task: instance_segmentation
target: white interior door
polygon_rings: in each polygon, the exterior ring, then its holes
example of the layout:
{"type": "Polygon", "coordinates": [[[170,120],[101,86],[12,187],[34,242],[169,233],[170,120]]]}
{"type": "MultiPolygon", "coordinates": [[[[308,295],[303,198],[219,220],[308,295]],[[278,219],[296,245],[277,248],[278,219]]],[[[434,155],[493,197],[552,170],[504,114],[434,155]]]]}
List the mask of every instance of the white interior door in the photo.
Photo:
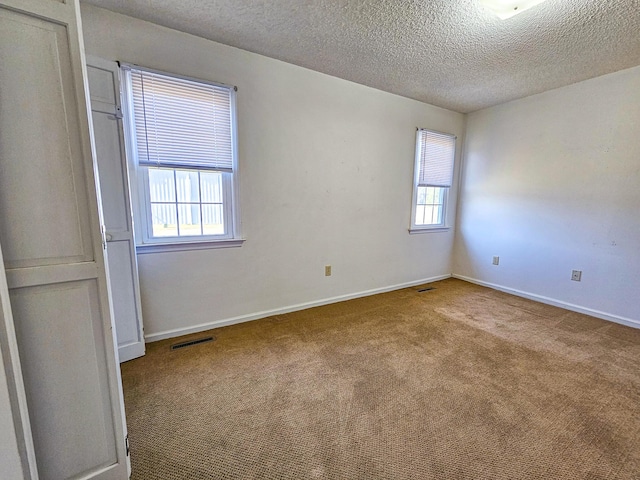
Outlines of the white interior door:
{"type": "Polygon", "coordinates": [[[0,0],[0,237],[14,326],[39,479],[127,479],[129,470],[120,376],[116,356],[106,263],[100,230],[101,218],[92,152],[86,95],[86,80],[77,0],[0,0]]]}
{"type": "Polygon", "coordinates": [[[116,333],[120,362],[127,361],[144,355],[145,349],[136,254],[131,211],[130,193],[124,149],[117,63],[93,57],[87,57],[87,65],[95,146],[108,251],[108,260],[116,333]]]}

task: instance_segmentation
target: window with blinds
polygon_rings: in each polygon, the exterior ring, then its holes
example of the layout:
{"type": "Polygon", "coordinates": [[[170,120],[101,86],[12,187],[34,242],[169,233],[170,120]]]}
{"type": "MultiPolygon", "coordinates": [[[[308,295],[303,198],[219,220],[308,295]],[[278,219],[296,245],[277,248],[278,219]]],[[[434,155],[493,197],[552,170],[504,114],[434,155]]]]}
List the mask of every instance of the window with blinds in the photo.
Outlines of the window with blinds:
{"type": "Polygon", "coordinates": [[[138,181],[139,212],[142,219],[142,243],[175,243],[208,240],[235,239],[234,220],[236,209],[233,205],[236,167],[235,150],[235,88],[168,74],[135,66],[122,65],[127,109],[125,118],[130,141],[129,147],[138,181]]]}
{"type": "Polygon", "coordinates": [[[416,150],[413,201],[412,212],[412,230],[425,230],[436,227],[446,227],[446,205],[448,197],[448,192],[452,184],[454,165],[456,136],[423,129],[418,129],[416,139],[416,150]]]}

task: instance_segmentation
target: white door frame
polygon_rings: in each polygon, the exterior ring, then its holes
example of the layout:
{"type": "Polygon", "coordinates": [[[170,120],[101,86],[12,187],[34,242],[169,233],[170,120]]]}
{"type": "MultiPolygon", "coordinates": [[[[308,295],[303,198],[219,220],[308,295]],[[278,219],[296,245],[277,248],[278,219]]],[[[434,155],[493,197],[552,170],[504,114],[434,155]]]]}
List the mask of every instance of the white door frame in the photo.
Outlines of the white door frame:
{"type": "MultiPolygon", "coordinates": [[[[11,417],[8,429],[4,428],[0,433],[0,443],[3,447],[0,458],[2,458],[2,464],[11,470],[22,470],[23,479],[37,480],[38,476],[35,453],[32,436],[25,391],[10,303],[9,292],[5,273],[1,245],[0,247],[0,369],[4,369],[4,374],[6,381],[6,392],[9,402],[11,417]],[[15,440],[16,450],[8,449],[15,440]]],[[[1,382],[0,389],[5,387],[5,382],[1,382]]]]}

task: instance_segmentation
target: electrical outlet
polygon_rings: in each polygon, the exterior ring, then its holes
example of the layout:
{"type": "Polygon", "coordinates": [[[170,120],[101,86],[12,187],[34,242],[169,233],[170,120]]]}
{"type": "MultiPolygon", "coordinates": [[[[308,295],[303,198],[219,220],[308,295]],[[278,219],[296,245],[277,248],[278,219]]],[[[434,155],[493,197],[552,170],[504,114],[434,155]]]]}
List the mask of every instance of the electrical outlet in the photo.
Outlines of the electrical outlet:
{"type": "Polygon", "coordinates": [[[325,276],[331,276],[332,272],[332,268],[331,265],[326,265],[325,268],[325,276]]]}
{"type": "Polygon", "coordinates": [[[580,282],[581,280],[582,271],[578,270],[574,270],[572,271],[571,280],[574,281],[580,282]]]}
{"type": "Polygon", "coordinates": [[[495,265],[499,265],[499,256],[493,256],[492,264],[495,265]]]}

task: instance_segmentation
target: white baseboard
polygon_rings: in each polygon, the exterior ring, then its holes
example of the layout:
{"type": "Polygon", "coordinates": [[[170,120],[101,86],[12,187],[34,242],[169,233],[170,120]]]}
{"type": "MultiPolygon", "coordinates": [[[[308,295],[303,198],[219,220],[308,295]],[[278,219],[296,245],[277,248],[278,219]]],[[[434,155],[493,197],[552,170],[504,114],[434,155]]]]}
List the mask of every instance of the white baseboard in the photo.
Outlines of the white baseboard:
{"type": "Polygon", "coordinates": [[[271,316],[293,312],[310,308],[383,293],[450,278],[451,274],[447,274],[384,287],[343,295],[297,304],[275,309],[269,310],[218,320],[189,327],[176,329],[145,335],[145,341],[148,343],[184,335],[195,333],[221,327],[255,320],[271,316]]]}
{"type": "Polygon", "coordinates": [[[640,329],[640,321],[603,312],[580,306],[555,299],[503,286],[456,274],[452,274],[452,277],[472,283],[487,287],[517,296],[576,312],[635,328],[640,329]]]}

